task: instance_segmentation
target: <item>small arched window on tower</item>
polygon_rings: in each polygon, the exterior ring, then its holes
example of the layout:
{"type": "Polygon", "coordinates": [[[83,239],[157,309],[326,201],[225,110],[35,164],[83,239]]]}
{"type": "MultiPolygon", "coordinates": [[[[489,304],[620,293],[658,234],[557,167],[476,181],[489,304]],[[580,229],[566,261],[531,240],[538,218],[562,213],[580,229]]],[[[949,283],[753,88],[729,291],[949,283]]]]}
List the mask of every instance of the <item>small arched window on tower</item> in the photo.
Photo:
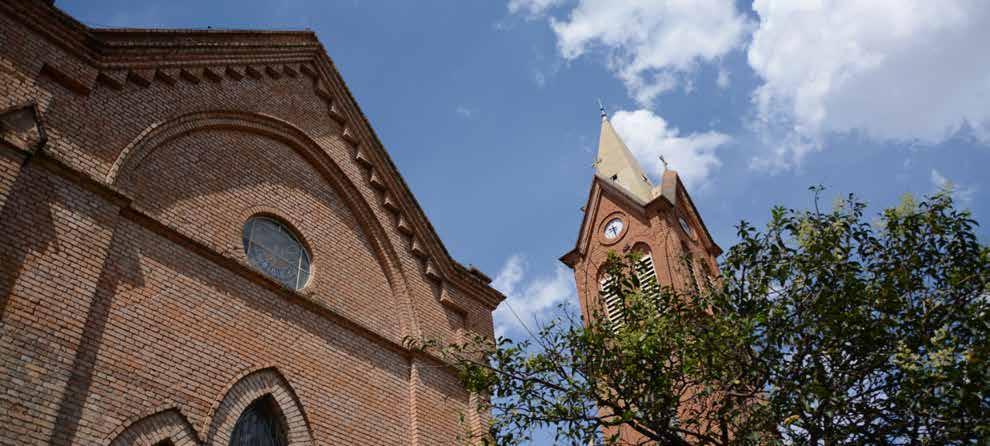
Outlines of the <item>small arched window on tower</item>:
{"type": "Polygon", "coordinates": [[[715,277],[709,264],[707,261],[702,260],[700,263],[704,279],[703,283],[709,293],[716,287],[715,277]]]}
{"type": "Polygon", "coordinates": [[[272,218],[263,216],[257,216],[249,219],[245,225],[242,233],[245,253],[249,262],[265,274],[293,289],[298,290],[305,286],[310,276],[310,257],[308,251],[294,234],[288,226],[272,218]]]}
{"type": "Polygon", "coordinates": [[[241,414],[237,420],[230,438],[229,446],[284,446],[288,445],[287,436],[288,429],[286,421],[274,398],[270,395],[265,395],[251,403],[241,414]]]}
{"type": "Polygon", "coordinates": [[[695,239],[695,233],[693,228],[686,218],[682,212],[677,218],[678,219],[678,223],[683,232],[691,239],[695,239]]]}
{"type": "Polygon", "coordinates": [[[688,283],[695,295],[701,295],[701,283],[699,280],[696,270],[696,262],[690,249],[686,243],[682,243],[682,248],[684,251],[684,266],[687,270],[689,274],[685,279],[688,283]]]}

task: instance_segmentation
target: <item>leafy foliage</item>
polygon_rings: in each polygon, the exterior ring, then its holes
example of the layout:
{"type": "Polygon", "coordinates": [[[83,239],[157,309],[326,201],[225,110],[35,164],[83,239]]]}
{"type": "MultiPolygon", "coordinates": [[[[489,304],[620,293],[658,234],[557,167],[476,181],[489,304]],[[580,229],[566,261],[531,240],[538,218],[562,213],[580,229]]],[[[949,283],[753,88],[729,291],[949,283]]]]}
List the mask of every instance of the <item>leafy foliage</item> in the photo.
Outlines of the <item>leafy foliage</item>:
{"type": "Polygon", "coordinates": [[[977,240],[969,213],[955,209],[949,194],[940,194],[917,203],[910,199],[882,213],[874,224],[864,218],[865,204],[850,195],[827,213],[817,210],[819,188],[815,188],[816,210],[802,211],[774,208],[763,232],[744,222],[738,226],[739,243],[729,250],[722,261],[722,276],[714,285],[684,290],[663,287],[657,295],[633,273],[637,255],[611,255],[605,266],[626,307],[622,327],[611,326],[600,313],[583,322],[570,310],[541,326],[531,339],[518,342],[477,337],[456,345],[433,340],[408,341],[452,361],[470,391],[486,396],[480,409],[494,413],[488,431],[471,441],[500,445],[523,444],[535,427],[554,427],[558,444],[617,444],[620,428],[640,439],[631,443],[688,444],[974,444],[990,438],[990,250],[977,240]]]}

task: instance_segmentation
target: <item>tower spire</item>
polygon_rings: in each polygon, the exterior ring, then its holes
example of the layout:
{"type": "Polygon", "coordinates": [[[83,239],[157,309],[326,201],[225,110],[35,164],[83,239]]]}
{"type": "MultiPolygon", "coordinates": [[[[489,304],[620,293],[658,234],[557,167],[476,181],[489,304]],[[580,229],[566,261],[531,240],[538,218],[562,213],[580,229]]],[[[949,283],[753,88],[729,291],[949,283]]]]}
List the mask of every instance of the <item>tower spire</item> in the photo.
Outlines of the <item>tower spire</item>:
{"type": "Polygon", "coordinates": [[[604,105],[599,101],[601,116],[601,126],[597,160],[594,165],[597,175],[619,186],[626,192],[642,202],[651,202],[653,188],[638,161],[613,128],[607,116],[604,105]]]}

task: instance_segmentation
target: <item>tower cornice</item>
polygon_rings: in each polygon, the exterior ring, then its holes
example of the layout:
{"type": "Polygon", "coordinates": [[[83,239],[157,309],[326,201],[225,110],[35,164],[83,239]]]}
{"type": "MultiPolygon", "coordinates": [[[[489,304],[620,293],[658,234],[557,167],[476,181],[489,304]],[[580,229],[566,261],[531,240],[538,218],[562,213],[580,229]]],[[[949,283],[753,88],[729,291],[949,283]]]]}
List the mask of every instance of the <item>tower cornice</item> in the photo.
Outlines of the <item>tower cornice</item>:
{"type": "Polygon", "coordinates": [[[714,241],[675,170],[668,170],[664,174],[661,184],[657,189],[654,197],[649,201],[641,200],[621,185],[596,173],[593,178],[585,206],[582,220],[577,239],[573,248],[558,259],[562,262],[572,268],[585,254],[588,246],[592,241],[591,231],[596,220],[597,209],[604,193],[611,198],[623,204],[623,208],[644,218],[662,207],[675,208],[679,205],[687,207],[696,217],[704,237],[702,241],[707,251],[716,256],[721,254],[722,250],[714,241]],[[680,199],[682,195],[684,203],[680,199]]]}

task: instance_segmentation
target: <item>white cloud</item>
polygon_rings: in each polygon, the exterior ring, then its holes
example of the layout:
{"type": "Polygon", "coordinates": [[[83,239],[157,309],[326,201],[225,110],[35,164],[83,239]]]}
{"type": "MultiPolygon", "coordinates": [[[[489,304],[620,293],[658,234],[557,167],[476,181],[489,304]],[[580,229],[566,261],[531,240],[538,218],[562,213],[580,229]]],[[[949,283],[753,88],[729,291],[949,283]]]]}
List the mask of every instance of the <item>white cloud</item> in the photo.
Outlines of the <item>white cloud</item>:
{"type": "Polygon", "coordinates": [[[562,3],[563,3],[563,0],[509,0],[508,5],[509,12],[514,14],[521,13],[529,17],[537,17],[541,15],[549,9],[562,3]]]}
{"type": "Polygon", "coordinates": [[[769,134],[776,147],[764,162],[785,166],[795,164],[810,150],[820,149],[823,135],[832,132],[857,132],[878,140],[915,141],[933,144],[943,141],[968,122],[980,139],[990,140],[990,53],[986,50],[990,37],[990,3],[985,0],[844,0],[828,1],[756,0],[753,7],[761,19],[747,54],[750,65],[764,81],[753,95],[758,114],[757,128],[769,134]]]}
{"type": "Polygon", "coordinates": [[[667,122],[661,117],[649,110],[642,109],[633,111],[617,111],[610,120],[616,130],[647,171],[657,177],[662,173],[663,167],[657,155],[662,154],[669,163],[671,169],[676,170],[681,178],[689,187],[702,186],[711,174],[720,164],[715,150],[732,139],[727,135],[712,131],[691,134],[682,136],[677,128],[669,127],[667,122]]]}
{"type": "Polygon", "coordinates": [[[475,116],[476,110],[463,105],[459,105],[455,108],[455,112],[462,117],[469,119],[475,116]]]}
{"type": "Polygon", "coordinates": [[[750,127],[766,148],[753,158],[753,167],[778,169],[797,166],[809,152],[822,149],[826,135],[849,134],[879,141],[925,145],[939,144],[962,129],[981,143],[990,143],[990,53],[985,49],[990,39],[990,2],[983,0],[755,0],[752,7],[758,19],[754,22],[736,8],[734,0],[572,0],[509,0],[510,12],[544,17],[556,7],[562,12],[548,17],[561,56],[568,61],[597,53],[642,108],[650,108],[658,96],[675,89],[692,90],[699,65],[716,64],[719,71],[714,84],[728,89],[735,74],[724,66],[723,58],[736,49],[746,49],[749,66],[761,82],[752,95],[753,111],[750,127]]]}
{"type": "Polygon", "coordinates": [[[561,64],[557,62],[544,62],[542,56],[540,56],[531,69],[532,79],[534,83],[540,88],[545,87],[550,80],[558,73],[561,67],[561,64]]]}
{"type": "Polygon", "coordinates": [[[543,72],[534,68],[532,77],[535,84],[540,87],[544,87],[547,81],[546,76],[543,72]]]}
{"type": "Polygon", "coordinates": [[[976,191],[976,187],[965,187],[954,183],[944,176],[937,169],[932,169],[930,173],[930,178],[933,185],[937,191],[945,191],[950,192],[955,201],[965,205],[971,203],[976,191]]]}
{"type": "Polygon", "coordinates": [[[718,71],[717,79],[716,80],[716,84],[719,88],[723,89],[727,89],[730,85],[731,81],[730,77],[730,73],[724,67],[720,67],[718,71]]]}
{"type": "Polygon", "coordinates": [[[685,84],[699,63],[709,63],[715,61],[742,44],[750,26],[745,16],[738,12],[732,0],[700,0],[690,1],[668,0],[631,0],[618,2],[611,0],[581,0],[565,20],[550,19],[551,26],[558,38],[558,48],[565,59],[576,59],[594,48],[604,48],[608,53],[608,65],[624,83],[632,97],[644,106],[648,106],[660,94],[685,84]]]}
{"type": "Polygon", "coordinates": [[[495,336],[508,336],[518,338],[529,336],[525,327],[535,331],[538,323],[549,320],[558,304],[566,302],[576,302],[576,294],[572,273],[561,265],[557,265],[552,275],[527,278],[529,266],[524,256],[516,254],[509,258],[492,282],[492,286],[507,296],[506,300],[497,308],[493,315],[495,323],[495,336]]]}

